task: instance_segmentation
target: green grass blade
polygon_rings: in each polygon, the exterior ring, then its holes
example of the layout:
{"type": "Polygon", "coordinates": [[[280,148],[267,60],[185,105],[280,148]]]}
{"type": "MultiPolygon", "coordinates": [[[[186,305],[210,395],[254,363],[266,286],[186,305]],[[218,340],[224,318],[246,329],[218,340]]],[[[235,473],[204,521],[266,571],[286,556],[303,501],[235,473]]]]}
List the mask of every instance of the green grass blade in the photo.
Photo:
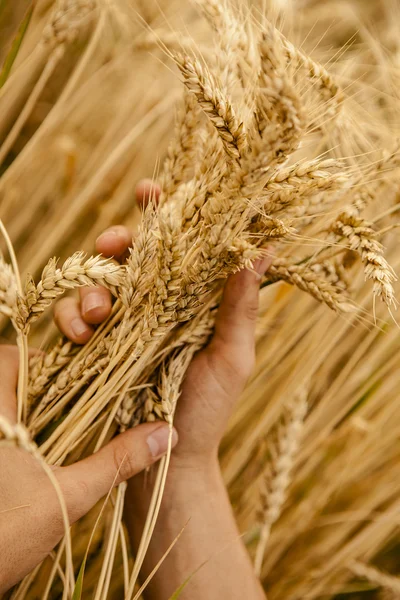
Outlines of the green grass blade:
{"type": "Polygon", "coordinates": [[[178,599],[188,583],[189,583],[192,578],[194,574],[194,573],[188,577],[185,581],[173,594],[169,599],[170,600],[176,600],[178,599]]]}
{"type": "MultiPolygon", "coordinates": [[[[10,49],[7,55],[0,73],[0,88],[4,85],[7,80],[10,73],[12,67],[17,56],[23,40],[31,19],[34,7],[34,2],[32,2],[25,15],[19,27],[10,49]]],[[[2,9],[2,4],[0,4],[0,13],[2,9]]]]}
{"type": "Polygon", "coordinates": [[[195,571],[191,573],[188,577],[179,587],[168,600],[177,600],[180,596],[188,584],[195,575],[208,563],[210,559],[208,559],[202,563],[195,571]]]}
{"type": "Polygon", "coordinates": [[[81,600],[82,596],[83,585],[84,571],[85,571],[87,555],[84,558],[84,559],[80,568],[78,576],[73,593],[72,598],[72,600],[81,600]]]}

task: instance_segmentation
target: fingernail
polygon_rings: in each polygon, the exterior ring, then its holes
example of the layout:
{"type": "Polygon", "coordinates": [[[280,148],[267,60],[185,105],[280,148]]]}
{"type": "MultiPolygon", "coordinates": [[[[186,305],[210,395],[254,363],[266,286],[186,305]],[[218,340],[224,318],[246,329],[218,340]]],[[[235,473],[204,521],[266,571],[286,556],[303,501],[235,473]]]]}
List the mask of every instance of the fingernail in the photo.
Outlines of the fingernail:
{"type": "MultiPolygon", "coordinates": [[[[155,430],[147,439],[147,443],[151,454],[154,458],[159,457],[166,453],[168,449],[169,438],[170,434],[170,429],[166,426],[162,426],[155,430]]],[[[172,447],[174,447],[178,441],[178,437],[177,433],[175,429],[173,429],[171,443],[172,447]]]]}
{"type": "Polygon", "coordinates": [[[78,338],[82,336],[83,334],[91,332],[90,331],[90,329],[84,321],[78,318],[71,320],[70,326],[74,335],[78,338]]]}
{"type": "Polygon", "coordinates": [[[102,308],[106,306],[106,301],[104,297],[95,292],[85,296],[82,302],[82,313],[85,314],[89,313],[97,309],[102,308]]]}
{"type": "Polygon", "coordinates": [[[271,265],[274,259],[270,256],[266,256],[260,259],[259,259],[254,262],[254,269],[261,277],[266,272],[271,265]]]}

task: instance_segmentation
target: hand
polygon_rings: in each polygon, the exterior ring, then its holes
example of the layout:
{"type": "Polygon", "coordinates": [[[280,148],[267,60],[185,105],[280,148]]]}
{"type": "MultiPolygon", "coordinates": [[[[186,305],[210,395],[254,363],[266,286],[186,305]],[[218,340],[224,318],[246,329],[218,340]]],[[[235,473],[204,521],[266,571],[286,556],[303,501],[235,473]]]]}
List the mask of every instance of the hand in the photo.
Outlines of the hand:
{"type": "MultiPolygon", "coordinates": [[[[112,306],[111,294],[104,288],[97,286],[95,287],[79,288],[79,298],[68,296],[62,298],[55,304],[54,313],[55,322],[62,333],[69,339],[77,344],[84,344],[90,339],[94,332],[94,326],[100,324],[109,316],[112,306]]],[[[96,241],[96,251],[108,258],[112,257],[121,262],[127,257],[129,248],[132,242],[132,233],[128,228],[121,226],[113,226],[102,233],[96,241]]],[[[136,202],[140,205],[145,205],[153,194],[158,199],[160,192],[159,187],[153,187],[151,180],[142,180],[136,187],[136,202]]]]}
{"type": "MultiPolygon", "coordinates": [[[[51,482],[38,461],[26,451],[12,447],[2,447],[0,439],[0,596],[35,568],[49,553],[63,536],[64,526],[59,502],[51,482]]],[[[57,467],[53,469],[64,497],[71,524],[83,516],[113,487],[152,465],[167,450],[169,431],[168,425],[161,423],[144,424],[119,436],[97,453],[88,458],[67,467],[57,467]]],[[[0,413],[12,423],[16,423],[16,392],[19,361],[17,348],[13,346],[0,346],[0,413]]],[[[173,444],[177,441],[174,435],[173,444]]]]}
{"type": "MultiPolygon", "coordinates": [[[[258,306],[259,286],[261,277],[273,260],[267,257],[254,265],[254,271],[244,270],[230,277],[227,281],[218,314],[213,338],[207,347],[196,356],[188,370],[178,404],[174,423],[179,435],[179,443],[174,451],[171,465],[187,466],[203,464],[216,458],[219,444],[236,401],[240,395],[253,368],[255,355],[255,344],[254,337],[258,306]]],[[[68,338],[77,343],[85,343],[94,332],[93,325],[101,323],[111,313],[111,294],[103,288],[80,288],[80,298],[64,298],[57,303],[55,309],[55,319],[60,329],[68,338]]],[[[96,251],[107,257],[113,257],[119,260],[126,256],[132,240],[132,232],[124,226],[114,226],[104,232],[96,241],[96,251]]],[[[138,202],[144,204],[153,192],[158,198],[160,190],[149,181],[145,180],[139,184],[136,193],[138,202]]]]}
{"type": "MultiPolygon", "coordinates": [[[[231,413],[253,367],[255,351],[255,325],[257,316],[260,278],[272,261],[266,258],[254,265],[254,271],[245,270],[229,278],[226,284],[217,317],[214,335],[207,347],[196,355],[187,372],[175,416],[175,425],[179,434],[179,442],[173,451],[161,510],[144,563],[142,574],[144,578],[150,573],[160,556],[186,523],[187,527],[181,539],[156,574],[145,593],[146,598],[169,597],[201,564],[206,565],[191,578],[189,588],[183,592],[182,598],[246,598],[265,598],[237,529],[218,465],[218,448],[231,413]]],[[[65,300],[56,307],[56,320],[64,334],[75,341],[72,320],[85,334],[82,342],[92,334],[91,326],[109,315],[111,308],[111,299],[107,291],[99,289],[81,290],[80,300],[65,300]],[[100,308],[100,303],[103,311],[94,317],[87,305],[100,308]]],[[[133,549],[138,547],[150,500],[152,487],[151,478],[146,480],[143,474],[129,481],[125,515],[133,549]]],[[[114,227],[105,232],[96,242],[96,250],[105,256],[124,257],[131,238],[131,232],[123,227],[114,227]]],[[[149,188],[147,183],[141,189],[144,200],[149,194],[149,188]]]]}

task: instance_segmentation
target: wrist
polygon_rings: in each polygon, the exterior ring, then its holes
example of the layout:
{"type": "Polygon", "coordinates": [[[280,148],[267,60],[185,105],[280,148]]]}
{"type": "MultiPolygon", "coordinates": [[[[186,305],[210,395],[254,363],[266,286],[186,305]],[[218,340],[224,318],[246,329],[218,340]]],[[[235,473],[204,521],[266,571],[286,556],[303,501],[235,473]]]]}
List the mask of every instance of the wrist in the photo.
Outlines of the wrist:
{"type": "MultiPolygon", "coordinates": [[[[175,504],[181,502],[190,502],[192,497],[197,497],[203,494],[206,489],[209,494],[215,490],[219,490],[223,484],[222,476],[217,456],[192,460],[183,460],[179,457],[176,457],[172,454],[163,495],[163,506],[168,505],[171,498],[175,504]]],[[[159,467],[155,465],[150,472],[142,473],[130,480],[128,497],[132,499],[132,503],[136,509],[143,506],[147,507],[154,487],[155,477],[155,470],[159,467]]]]}
{"type": "Polygon", "coordinates": [[[174,460],[172,457],[168,473],[165,496],[173,496],[175,500],[181,498],[189,500],[193,496],[198,496],[203,494],[206,489],[208,494],[221,487],[222,480],[222,476],[217,456],[207,460],[204,459],[200,460],[190,461],[174,460]]]}
{"type": "Polygon", "coordinates": [[[195,456],[191,455],[172,452],[169,466],[168,477],[170,480],[179,481],[182,479],[187,479],[188,477],[200,480],[214,479],[220,475],[220,468],[217,451],[206,455],[195,456]]]}

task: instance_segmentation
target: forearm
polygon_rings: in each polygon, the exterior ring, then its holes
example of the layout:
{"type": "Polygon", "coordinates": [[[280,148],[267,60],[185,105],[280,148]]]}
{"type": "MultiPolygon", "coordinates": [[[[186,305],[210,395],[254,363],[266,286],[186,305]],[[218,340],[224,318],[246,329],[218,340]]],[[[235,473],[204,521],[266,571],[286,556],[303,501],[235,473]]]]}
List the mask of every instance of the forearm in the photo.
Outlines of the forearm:
{"type": "MultiPolygon", "coordinates": [[[[217,463],[212,466],[194,471],[171,468],[159,517],[142,572],[142,578],[150,572],[183,527],[185,528],[181,536],[153,579],[144,596],[149,600],[167,600],[173,593],[189,576],[193,575],[180,598],[194,600],[207,598],[209,600],[224,598],[242,600],[249,597],[253,600],[264,599],[265,595],[255,575],[247,552],[240,537],[217,463]]],[[[151,493],[151,486],[145,484],[143,478],[135,480],[129,490],[130,496],[128,522],[133,544],[137,549],[151,493]]]]}

